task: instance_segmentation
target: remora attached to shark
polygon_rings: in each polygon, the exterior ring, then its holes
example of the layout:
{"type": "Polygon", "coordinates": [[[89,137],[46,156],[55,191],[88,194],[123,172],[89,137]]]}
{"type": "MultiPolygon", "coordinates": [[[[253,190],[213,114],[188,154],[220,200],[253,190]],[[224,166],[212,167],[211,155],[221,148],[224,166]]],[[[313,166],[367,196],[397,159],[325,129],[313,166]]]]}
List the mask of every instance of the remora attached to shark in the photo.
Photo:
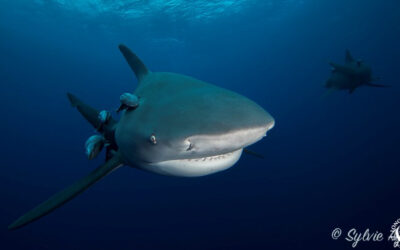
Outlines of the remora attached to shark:
{"type": "Polygon", "coordinates": [[[345,64],[343,65],[331,62],[330,64],[332,68],[331,76],[329,78],[326,82],[325,85],[326,88],[342,90],[347,90],[351,93],[353,93],[355,89],[361,86],[380,87],[389,87],[386,85],[382,85],[373,83],[374,80],[376,80],[372,75],[372,71],[370,66],[366,64],[361,60],[355,60],[350,54],[349,50],[346,50],[345,60],[345,64]]]}
{"type": "Polygon", "coordinates": [[[107,144],[106,162],[88,175],[50,198],[19,218],[8,227],[15,230],[49,213],[65,203],[114,170],[124,165],[130,166],[165,175],[189,177],[202,176],[222,171],[234,165],[239,159],[244,148],[256,142],[266,135],[266,132],[274,126],[274,119],[263,109],[252,101],[234,92],[183,75],[163,72],[150,72],[138,57],[125,46],[120,44],[119,48],[138,80],[139,84],[134,94],[125,93],[121,98],[123,114],[119,122],[115,121],[107,111],[99,111],[85,104],[72,94],[68,94],[69,101],[98,131],[102,135],[92,136],[87,142],[87,152],[90,159],[97,155],[103,146],[107,144]]]}

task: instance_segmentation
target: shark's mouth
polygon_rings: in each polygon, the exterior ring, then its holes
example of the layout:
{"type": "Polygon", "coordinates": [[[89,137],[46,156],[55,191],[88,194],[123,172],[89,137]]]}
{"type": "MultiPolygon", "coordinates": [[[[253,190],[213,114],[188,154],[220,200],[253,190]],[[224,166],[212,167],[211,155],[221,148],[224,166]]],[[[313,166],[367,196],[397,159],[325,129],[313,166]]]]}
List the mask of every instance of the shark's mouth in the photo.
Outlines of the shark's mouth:
{"type": "Polygon", "coordinates": [[[206,157],[185,159],[170,160],[158,162],[149,163],[142,166],[146,170],[158,173],[158,174],[169,175],[187,177],[193,177],[202,176],[222,171],[234,165],[239,159],[242,153],[243,148],[230,152],[223,154],[210,156],[206,157]]]}

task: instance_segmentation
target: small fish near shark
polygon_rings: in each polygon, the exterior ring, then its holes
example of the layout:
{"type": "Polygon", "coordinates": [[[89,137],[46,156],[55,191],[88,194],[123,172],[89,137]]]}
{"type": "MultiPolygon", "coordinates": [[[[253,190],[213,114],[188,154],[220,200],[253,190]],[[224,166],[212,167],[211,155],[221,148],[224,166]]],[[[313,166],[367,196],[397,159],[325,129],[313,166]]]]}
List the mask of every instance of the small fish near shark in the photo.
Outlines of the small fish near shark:
{"type": "Polygon", "coordinates": [[[134,72],[139,83],[134,93],[126,93],[120,96],[121,105],[118,111],[122,114],[119,121],[114,120],[109,112],[104,110],[100,111],[89,106],[73,95],[68,92],[68,97],[72,106],[77,108],[84,118],[98,131],[99,135],[91,136],[86,143],[86,151],[89,159],[96,157],[102,149],[106,148],[106,162],[94,170],[88,175],[48,199],[14,221],[8,228],[13,229],[19,228],[48,214],[70,200],[113,171],[122,166],[129,166],[164,175],[187,177],[194,177],[212,174],[232,167],[239,159],[243,151],[253,153],[245,148],[266,136],[267,131],[274,127],[275,122],[272,116],[257,104],[249,99],[236,93],[190,77],[178,74],[165,72],[151,72],[145,65],[130,49],[123,45],[118,46],[130,67],[134,72]]]}
{"type": "Polygon", "coordinates": [[[348,90],[350,94],[354,92],[355,89],[362,86],[377,87],[391,87],[388,85],[384,85],[372,83],[378,79],[372,76],[372,71],[370,66],[366,64],[361,60],[355,60],[350,53],[350,51],[346,50],[345,60],[345,64],[343,65],[331,62],[330,63],[332,69],[331,74],[329,78],[325,83],[325,87],[329,89],[344,90],[348,90]]]}

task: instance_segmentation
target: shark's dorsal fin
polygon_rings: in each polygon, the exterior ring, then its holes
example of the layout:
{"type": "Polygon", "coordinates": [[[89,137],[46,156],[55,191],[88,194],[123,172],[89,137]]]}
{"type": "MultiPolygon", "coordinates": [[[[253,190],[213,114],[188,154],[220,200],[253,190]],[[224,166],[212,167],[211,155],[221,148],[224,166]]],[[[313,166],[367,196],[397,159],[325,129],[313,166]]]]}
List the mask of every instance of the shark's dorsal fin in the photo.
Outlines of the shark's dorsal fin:
{"type": "Polygon", "coordinates": [[[92,171],[90,174],[76,182],[70,186],[56,194],[51,197],[19,218],[10,225],[9,224],[8,230],[16,229],[36,220],[43,216],[48,214],[81,193],[96,182],[114,170],[122,165],[121,155],[117,153],[109,160],[101,166],[92,171]]]}
{"type": "Polygon", "coordinates": [[[347,49],[346,48],[345,58],[345,62],[348,63],[353,62],[354,60],[349,50],[347,49]]]}
{"type": "Polygon", "coordinates": [[[147,68],[137,55],[134,54],[129,48],[122,44],[120,44],[119,47],[120,50],[130,67],[134,72],[139,82],[140,83],[150,71],[147,68]]]}

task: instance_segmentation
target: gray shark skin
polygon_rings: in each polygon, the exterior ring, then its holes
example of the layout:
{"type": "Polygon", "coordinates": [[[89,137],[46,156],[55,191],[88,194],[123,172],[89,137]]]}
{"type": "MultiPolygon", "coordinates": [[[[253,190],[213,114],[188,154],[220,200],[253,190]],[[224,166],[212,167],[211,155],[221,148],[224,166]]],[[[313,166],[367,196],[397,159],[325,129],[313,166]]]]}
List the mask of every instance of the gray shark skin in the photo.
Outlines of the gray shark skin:
{"type": "Polygon", "coordinates": [[[372,82],[377,79],[373,77],[371,67],[363,62],[362,60],[355,60],[350,54],[349,50],[346,50],[345,60],[345,64],[343,65],[331,62],[330,64],[332,68],[331,76],[329,78],[326,82],[325,85],[326,88],[340,90],[348,90],[350,94],[354,92],[355,89],[362,86],[379,87],[390,87],[387,85],[376,84],[372,82]]]}
{"type": "Polygon", "coordinates": [[[68,93],[69,101],[107,141],[106,162],[86,176],[53,196],[16,220],[8,228],[15,229],[26,225],[51,212],[84,191],[93,184],[110,173],[123,165],[141,169],[159,174],[174,176],[189,177],[203,176],[224,170],[234,165],[239,159],[244,148],[260,140],[274,125],[274,119],[263,109],[252,101],[236,93],[190,77],[173,73],[156,73],[150,72],[140,59],[125,46],[120,44],[119,48],[140,83],[134,93],[140,102],[134,109],[123,109],[121,118],[118,122],[111,118],[106,121],[99,116],[100,112],[86,104],[73,95],[68,93]]]}

